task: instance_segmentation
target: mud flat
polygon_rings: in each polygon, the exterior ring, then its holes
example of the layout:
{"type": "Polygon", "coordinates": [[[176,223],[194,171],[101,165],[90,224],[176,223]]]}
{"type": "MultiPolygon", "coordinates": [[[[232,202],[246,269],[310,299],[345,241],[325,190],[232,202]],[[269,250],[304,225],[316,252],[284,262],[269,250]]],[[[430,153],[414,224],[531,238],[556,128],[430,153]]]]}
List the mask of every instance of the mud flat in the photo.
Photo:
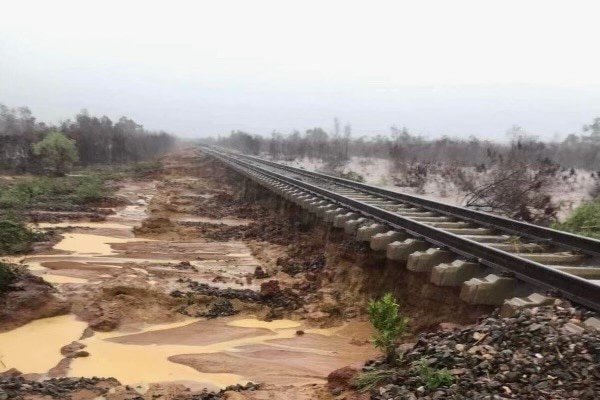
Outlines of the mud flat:
{"type": "MultiPolygon", "coordinates": [[[[215,390],[252,381],[264,386],[246,397],[269,393],[270,398],[331,398],[323,386],[328,373],[349,364],[360,362],[377,354],[368,343],[370,327],[354,313],[346,315],[335,308],[335,300],[328,289],[319,290],[320,278],[315,274],[323,265],[323,256],[311,255],[313,247],[293,243],[299,238],[308,243],[314,234],[291,218],[278,220],[267,207],[237,197],[233,188],[222,182],[223,171],[193,151],[165,158],[163,174],[151,181],[123,181],[117,195],[130,204],[118,207],[104,222],[63,222],[38,224],[39,229],[61,228],[62,238],[51,249],[5,260],[23,267],[55,288],[49,296],[65,305],[62,309],[31,316],[0,327],[0,373],[22,376],[9,379],[43,380],[53,377],[64,381],[47,380],[51,398],[96,398],[100,394],[107,399],[133,398],[131,388],[146,398],[178,399],[199,398],[202,389],[215,390]],[[79,377],[114,378],[118,381],[78,381],[79,377]],[[62,385],[66,390],[56,397],[51,392],[62,385]],[[282,266],[293,265],[293,273],[282,272],[282,266]]],[[[22,398],[38,398],[39,393],[21,389],[22,398]]],[[[7,380],[4,391],[16,382],[7,380]]]]}

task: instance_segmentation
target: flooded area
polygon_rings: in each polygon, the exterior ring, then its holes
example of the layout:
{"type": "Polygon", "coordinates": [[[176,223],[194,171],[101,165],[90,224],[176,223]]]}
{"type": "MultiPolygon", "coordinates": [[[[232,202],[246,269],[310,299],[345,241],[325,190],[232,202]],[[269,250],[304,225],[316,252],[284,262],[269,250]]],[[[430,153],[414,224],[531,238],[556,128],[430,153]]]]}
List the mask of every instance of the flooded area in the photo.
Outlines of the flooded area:
{"type": "MultiPolygon", "coordinates": [[[[236,239],[215,241],[191,236],[185,230],[189,224],[206,223],[234,228],[248,226],[253,220],[233,217],[219,218],[172,212],[157,213],[155,197],[166,197],[161,191],[166,183],[159,181],[129,182],[124,182],[117,194],[133,203],[116,209],[104,222],[65,222],[36,224],[37,230],[60,229],[61,237],[51,249],[19,257],[4,258],[5,261],[27,266],[30,272],[54,286],[58,297],[70,302],[70,313],[36,320],[0,334],[0,373],[14,368],[27,376],[43,379],[50,377],[98,377],[113,378],[143,394],[154,384],[181,384],[192,390],[218,390],[231,385],[258,382],[270,385],[323,384],[329,373],[348,364],[370,358],[376,353],[367,341],[371,332],[366,322],[349,322],[333,327],[315,328],[301,321],[285,319],[265,319],[266,308],[262,305],[248,306],[232,298],[231,304],[243,310],[236,315],[218,318],[206,317],[173,293],[188,287],[205,290],[232,290],[240,296],[255,296],[243,290],[259,292],[263,281],[252,278],[264,266],[263,261],[256,258],[247,243],[236,239]],[[139,236],[137,230],[157,215],[179,223],[185,228],[171,228],[167,231],[139,236]],[[65,346],[74,344],[83,350],[82,356],[67,356],[65,346]]],[[[199,298],[207,297],[206,307],[221,307],[200,291],[199,298]]],[[[201,197],[212,200],[213,194],[201,197]]]]}

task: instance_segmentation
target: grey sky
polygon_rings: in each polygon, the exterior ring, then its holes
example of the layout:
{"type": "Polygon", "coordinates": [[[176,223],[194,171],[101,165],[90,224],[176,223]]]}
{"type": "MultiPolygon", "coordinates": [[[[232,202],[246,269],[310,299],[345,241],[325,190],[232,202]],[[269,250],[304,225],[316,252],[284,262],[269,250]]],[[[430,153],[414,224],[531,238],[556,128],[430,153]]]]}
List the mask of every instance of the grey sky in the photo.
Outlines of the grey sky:
{"type": "Polygon", "coordinates": [[[331,128],[334,115],[351,124],[355,134],[384,133],[395,123],[431,137],[448,135],[504,139],[504,131],[515,123],[547,139],[580,130],[581,126],[600,114],[600,57],[597,52],[599,3],[595,1],[397,1],[252,1],[242,0],[153,2],[149,1],[8,1],[3,1],[0,28],[0,102],[12,106],[28,105],[41,120],[56,121],[72,116],[82,108],[114,118],[126,114],[152,129],[164,129],[186,136],[203,136],[238,129],[267,134],[274,129],[285,132],[317,126],[331,128]]]}

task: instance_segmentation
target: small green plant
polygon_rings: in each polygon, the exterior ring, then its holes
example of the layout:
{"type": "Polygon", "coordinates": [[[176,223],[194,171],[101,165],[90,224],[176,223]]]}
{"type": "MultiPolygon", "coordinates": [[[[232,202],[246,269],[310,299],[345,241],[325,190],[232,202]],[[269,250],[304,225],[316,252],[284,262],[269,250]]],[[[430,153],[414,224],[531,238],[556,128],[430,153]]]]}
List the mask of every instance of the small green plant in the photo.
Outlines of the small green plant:
{"type": "Polygon", "coordinates": [[[394,371],[392,370],[375,370],[371,371],[363,372],[356,377],[354,381],[354,385],[362,392],[368,391],[375,386],[389,378],[393,375],[394,371]]]}
{"type": "Polygon", "coordinates": [[[0,294],[6,292],[10,284],[14,282],[16,278],[16,275],[13,269],[8,265],[0,262],[0,294]]]}
{"type": "Polygon", "coordinates": [[[406,333],[408,318],[399,314],[399,307],[391,293],[386,293],[380,300],[370,299],[367,311],[369,319],[375,330],[372,340],[373,345],[377,348],[383,351],[386,356],[386,360],[389,365],[396,365],[398,359],[396,351],[396,341],[406,333]]]}
{"type": "Polygon", "coordinates": [[[449,371],[446,368],[440,369],[433,368],[427,361],[426,359],[421,359],[418,361],[414,362],[414,366],[416,366],[418,370],[420,377],[424,383],[426,388],[431,389],[435,389],[451,385],[453,381],[453,378],[449,371]]]}

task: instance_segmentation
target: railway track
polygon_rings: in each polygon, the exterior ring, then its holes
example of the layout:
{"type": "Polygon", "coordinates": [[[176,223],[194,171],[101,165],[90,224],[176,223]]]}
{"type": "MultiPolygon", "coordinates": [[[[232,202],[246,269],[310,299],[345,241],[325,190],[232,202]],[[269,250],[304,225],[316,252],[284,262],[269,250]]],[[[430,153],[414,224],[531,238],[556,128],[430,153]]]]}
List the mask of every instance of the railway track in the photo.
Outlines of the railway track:
{"type": "Polygon", "coordinates": [[[351,234],[361,241],[369,241],[373,251],[385,251],[387,258],[405,263],[408,269],[415,272],[430,273],[431,282],[439,286],[461,286],[460,299],[473,304],[503,305],[507,311],[524,306],[540,305],[553,300],[547,294],[559,295],[600,312],[600,241],[497,216],[474,210],[429,200],[327,175],[295,168],[259,158],[231,153],[219,148],[203,148],[205,152],[217,158],[242,174],[351,234]]]}

